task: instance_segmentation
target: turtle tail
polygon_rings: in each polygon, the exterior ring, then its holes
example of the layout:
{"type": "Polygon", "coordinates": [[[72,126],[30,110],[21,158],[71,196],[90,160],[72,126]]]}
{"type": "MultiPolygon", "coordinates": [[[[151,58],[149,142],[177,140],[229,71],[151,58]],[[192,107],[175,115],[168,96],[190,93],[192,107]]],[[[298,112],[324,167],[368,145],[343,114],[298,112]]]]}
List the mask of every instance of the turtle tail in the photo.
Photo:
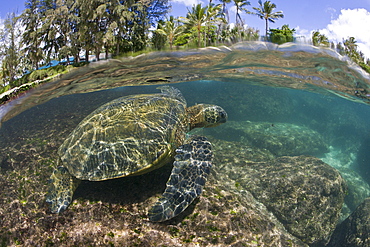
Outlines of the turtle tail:
{"type": "Polygon", "coordinates": [[[197,136],[193,136],[187,140],[187,142],[176,150],[177,153],[171,175],[166,185],[165,191],[161,197],[148,212],[148,216],[151,221],[160,222],[173,218],[182,212],[201,194],[212,165],[212,159],[213,157],[211,144],[205,137],[197,136]]]}

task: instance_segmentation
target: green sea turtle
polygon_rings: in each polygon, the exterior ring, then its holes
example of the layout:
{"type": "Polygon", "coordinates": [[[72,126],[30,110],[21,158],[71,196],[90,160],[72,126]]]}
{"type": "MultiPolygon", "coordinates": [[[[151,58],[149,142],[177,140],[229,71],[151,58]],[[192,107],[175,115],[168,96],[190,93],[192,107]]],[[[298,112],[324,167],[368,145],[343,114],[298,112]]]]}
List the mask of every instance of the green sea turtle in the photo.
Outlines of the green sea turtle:
{"type": "Polygon", "coordinates": [[[71,202],[73,194],[80,180],[98,181],[134,175],[139,175],[160,167],[174,159],[173,168],[164,193],[149,211],[148,216],[151,221],[164,221],[174,217],[186,209],[189,204],[200,194],[210,171],[213,156],[210,143],[205,137],[197,136],[186,137],[187,132],[196,127],[213,127],[225,122],[228,114],[220,106],[205,104],[198,104],[187,108],[186,101],[178,89],[168,86],[161,86],[161,93],[125,96],[114,100],[98,108],[80,122],[59,148],[58,153],[60,157],[57,167],[51,176],[50,187],[46,200],[50,205],[51,212],[56,213],[63,212],[71,202]]]}

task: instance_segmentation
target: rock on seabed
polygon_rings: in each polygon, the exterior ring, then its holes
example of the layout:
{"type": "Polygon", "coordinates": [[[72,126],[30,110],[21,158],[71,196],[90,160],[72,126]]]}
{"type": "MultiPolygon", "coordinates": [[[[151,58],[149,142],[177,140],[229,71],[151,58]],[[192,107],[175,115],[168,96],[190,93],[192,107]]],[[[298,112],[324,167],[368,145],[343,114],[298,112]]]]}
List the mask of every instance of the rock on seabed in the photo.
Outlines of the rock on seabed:
{"type": "Polygon", "coordinates": [[[370,197],[365,199],[363,203],[359,205],[355,211],[345,220],[337,227],[328,246],[331,247],[335,247],[339,246],[344,247],[366,247],[370,246],[370,197]]]}
{"type": "Polygon", "coordinates": [[[50,214],[44,201],[47,190],[47,182],[54,162],[57,158],[56,151],[60,143],[52,137],[45,141],[35,136],[23,142],[18,139],[16,144],[9,143],[0,155],[1,166],[0,175],[1,198],[0,203],[0,242],[2,246],[20,245],[25,246],[205,246],[306,246],[318,243],[325,243],[333,230],[337,221],[345,193],[344,182],[336,171],[316,158],[305,156],[275,158],[271,152],[238,142],[231,142],[213,139],[215,155],[213,171],[201,197],[177,218],[161,223],[154,223],[147,221],[146,212],[163,191],[171,170],[171,164],[144,175],[100,182],[83,182],[76,191],[72,205],[63,213],[58,215],[50,214]]]}
{"type": "Polygon", "coordinates": [[[215,168],[220,174],[226,174],[229,179],[235,181],[240,187],[250,192],[258,202],[262,203],[284,226],[291,234],[310,246],[321,246],[327,243],[338,221],[346,192],[346,183],[337,170],[326,164],[319,159],[311,156],[296,156],[294,157],[286,156],[268,160],[259,159],[251,155],[241,156],[241,154],[254,153],[262,152],[254,148],[242,145],[238,146],[230,142],[229,144],[216,142],[220,150],[216,152],[220,158],[217,163],[220,166],[215,168]]]}

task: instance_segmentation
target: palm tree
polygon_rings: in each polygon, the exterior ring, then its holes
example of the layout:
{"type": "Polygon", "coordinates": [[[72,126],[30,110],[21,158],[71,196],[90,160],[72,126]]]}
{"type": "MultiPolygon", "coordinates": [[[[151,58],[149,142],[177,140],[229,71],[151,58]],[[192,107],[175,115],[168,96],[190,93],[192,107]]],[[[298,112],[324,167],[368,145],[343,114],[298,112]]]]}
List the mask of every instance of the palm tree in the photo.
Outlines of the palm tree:
{"type": "Polygon", "coordinates": [[[221,4],[216,4],[218,5],[213,4],[209,4],[206,8],[206,20],[207,24],[216,24],[222,22],[222,23],[226,23],[223,12],[221,11],[222,7],[221,4]]]}
{"type": "Polygon", "coordinates": [[[265,38],[267,39],[268,29],[268,23],[269,21],[273,23],[279,18],[283,18],[284,16],[282,11],[274,12],[273,12],[276,7],[276,5],[270,1],[265,1],[263,4],[261,0],[259,0],[258,3],[259,3],[259,7],[253,7],[253,8],[256,12],[257,13],[253,13],[262,19],[265,19],[266,25],[266,34],[265,38]]]}
{"type": "Polygon", "coordinates": [[[181,33],[181,27],[178,23],[177,20],[175,20],[173,16],[169,16],[171,17],[166,21],[162,27],[157,29],[156,32],[157,32],[167,37],[170,46],[170,50],[174,49],[173,48],[173,44],[176,39],[181,33]]]}
{"type": "Polygon", "coordinates": [[[327,37],[324,35],[319,33],[321,32],[318,31],[314,31],[312,34],[312,42],[314,46],[321,46],[328,47],[329,45],[329,41],[327,37]]]}
{"type": "Polygon", "coordinates": [[[201,29],[204,24],[206,24],[207,20],[207,14],[206,16],[207,7],[202,7],[201,3],[196,5],[197,6],[193,6],[191,12],[189,9],[186,17],[182,17],[181,20],[184,24],[191,28],[195,28],[197,32],[198,42],[198,47],[202,46],[201,45],[201,29]]]}
{"type": "MultiPolygon", "coordinates": [[[[222,11],[222,5],[220,4],[217,5],[213,4],[209,4],[207,8],[206,17],[207,15],[206,21],[207,31],[206,29],[207,35],[205,35],[205,37],[208,41],[208,45],[210,45],[211,41],[211,32],[212,26],[218,25],[217,35],[216,39],[218,39],[218,37],[221,25],[226,23],[226,21],[224,17],[224,13],[222,11]]],[[[207,41],[206,44],[207,46],[207,41]]]]}
{"type": "Polygon", "coordinates": [[[345,49],[348,54],[351,54],[357,51],[357,44],[356,44],[357,42],[354,37],[349,37],[349,39],[345,40],[344,43],[345,49]]]}
{"type": "Polygon", "coordinates": [[[344,48],[344,50],[346,55],[352,59],[355,63],[359,64],[360,62],[364,62],[363,54],[359,53],[357,49],[358,47],[357,42],[354,37],[350,37],[343,42],[345,50],[344,48]]]}
{"type": "Polygon", "coordinates": [[[231,0],[220,0],[218,1],[222,2],[222,12],[225,17],[227,21],[228,24],[229,21],[229,17],[228,12],[226,6],[226,4],[231,2],[231,0]]]}
{"type": "Polygon", "coordinates": [[[249,11],[244,7],[250,5],[250,2],[245,0],[233,0],[234,3],[236,7],[236,25],[239,26],[243,26],[244,24],[242,19],[240,15],[240,11],[246,11],[244,12],[249,13],[249,11]]]}

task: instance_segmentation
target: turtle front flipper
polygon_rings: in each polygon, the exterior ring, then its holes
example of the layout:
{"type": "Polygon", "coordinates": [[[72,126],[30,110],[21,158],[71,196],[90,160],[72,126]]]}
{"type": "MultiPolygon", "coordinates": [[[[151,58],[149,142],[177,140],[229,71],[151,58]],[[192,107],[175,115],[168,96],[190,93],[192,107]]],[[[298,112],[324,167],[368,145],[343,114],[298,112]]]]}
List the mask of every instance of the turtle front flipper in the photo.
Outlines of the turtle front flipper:
{"type": "Polygon", "coordinates": [[[62,166],[58,166],[54,171],[50,178],[49,183],[49,190],[48,194],[46,198],[46,202],[50,204],[50,211],[53,213],[60,213],[67,209],[72,200],[73,193],[77,187],[79,182],[74,178],[70,174],[67,168],[62,166]]]}
{"type": "Polygon", "coordinates": [[[148,216],[151,221],[161,222],[173,218],[182,212],[193,202],[195,198],[201,194],[204,185],[212,167],[212,159],[213,157],[211,144],[205,137],[197,136],[192,136],[187,142],[176,150],[177,153],[171,175],[166,185],[166,189],[162,196],[148,212],[148,216]]]}

